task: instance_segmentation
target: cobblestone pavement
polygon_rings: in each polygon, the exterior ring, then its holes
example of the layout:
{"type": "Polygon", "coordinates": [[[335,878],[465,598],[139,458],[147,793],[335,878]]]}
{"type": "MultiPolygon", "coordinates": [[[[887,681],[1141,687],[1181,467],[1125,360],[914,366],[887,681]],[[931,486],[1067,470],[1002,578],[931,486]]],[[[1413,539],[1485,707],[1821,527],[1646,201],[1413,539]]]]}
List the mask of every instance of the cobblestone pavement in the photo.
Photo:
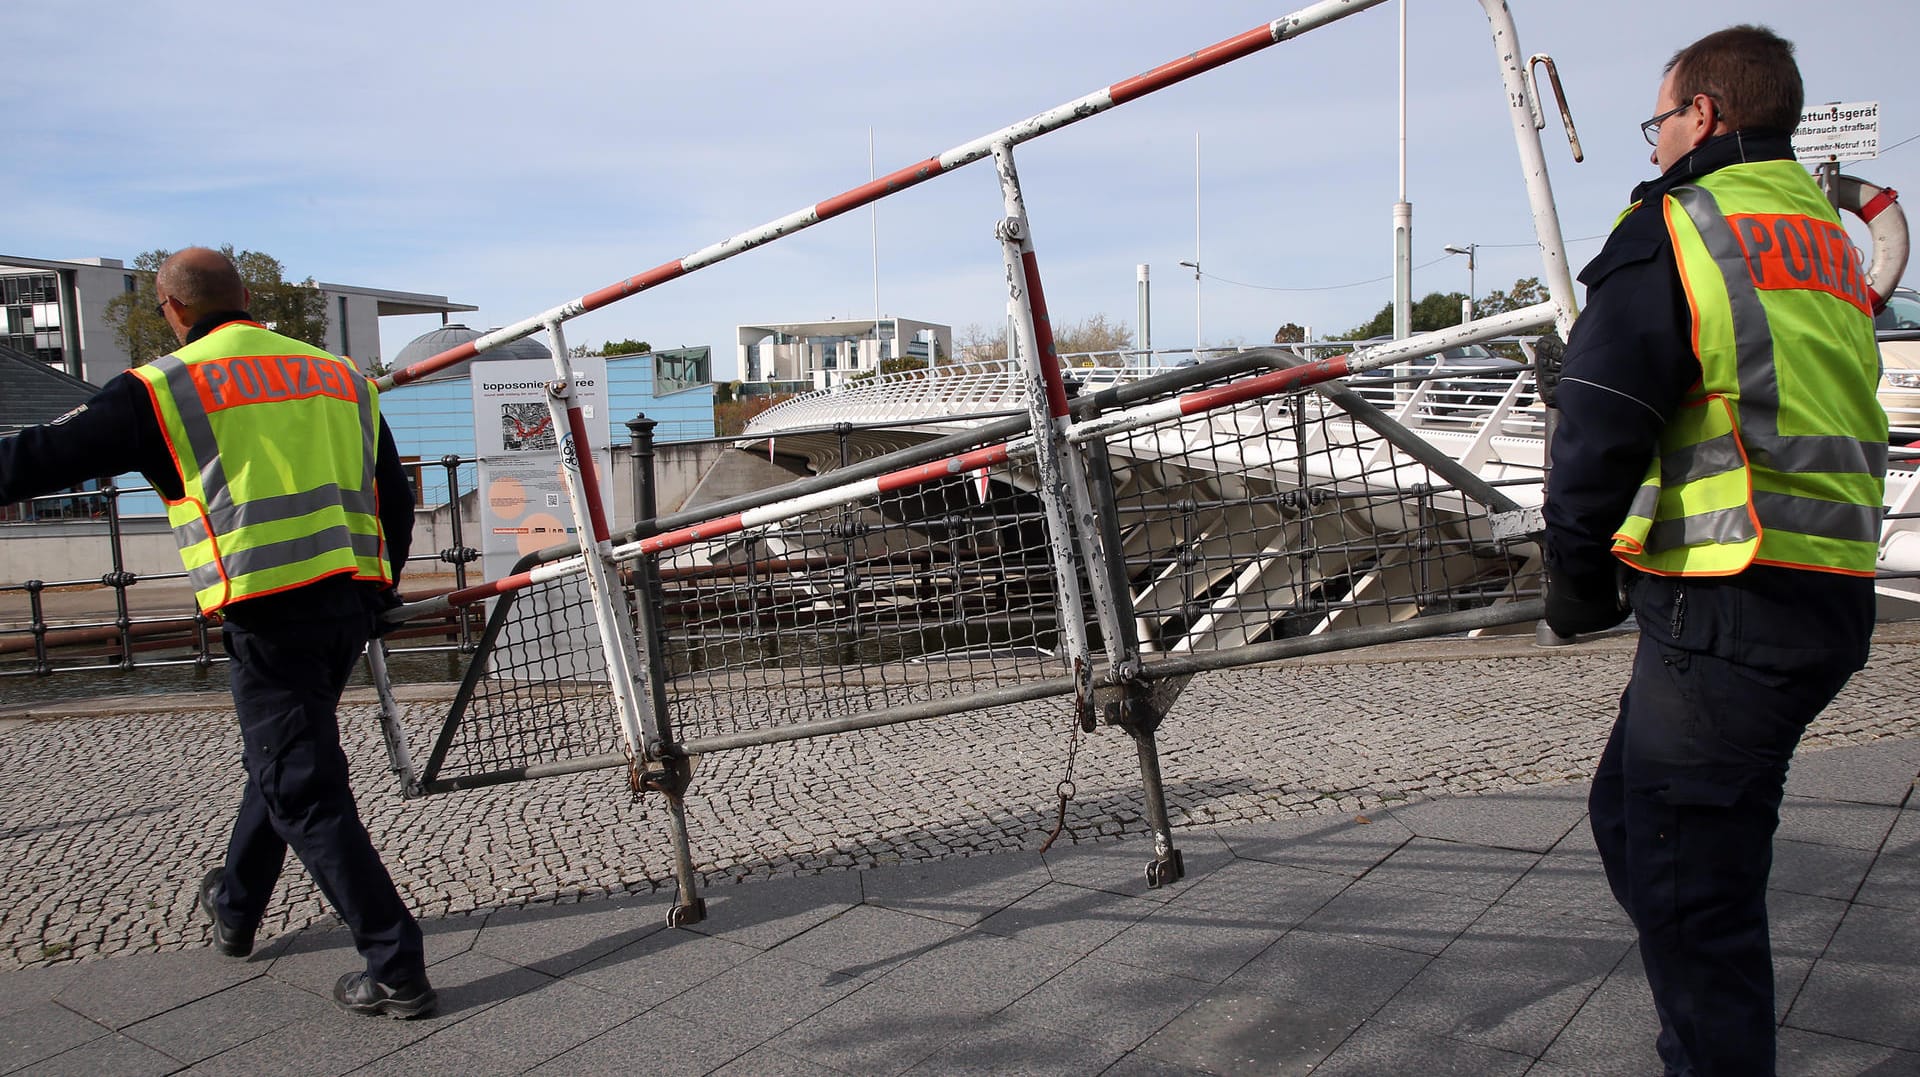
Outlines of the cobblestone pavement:
{"type": "MultiPolygon", "coordinates": [[[[1357,812],[1432,797],[1571,782],[1585,778],[1604,738],[1627,667],[1632,640],[1618,636],[1567,648],[1538,649],[1523,641],[1444,641],[1205,675],[1191,682],[1159,735],[1163,770],[1174,824],[1188,831],[1333,811],[1357,812]]],[[[165,712],[143,699],[142,713],[63,718],[0,715],[0,948],[0,968],[30,967],[119,954],[205,947],[205,927],[192,914],[194,883],[221,856],[240,786],[238,733],[225,706],[201,696],[202,711],[165,712]]],[[[1038,847],[1052,827],[1067,747],[1067,709],[1056,701],[705,758],[686,799],[695,859],[708,885],[1038,847]]],[[[633,801],[616,772],[584,774],[406,801],[387,772],[372,708],[363,703],[342,708],[364,818],[399,885],[422,919],[672,887],[665,815],[657,801],[633,801]]],[[[1887,738],[1920,738],[1920,625],[1884,626],[1871,662],[1810,731],[1802,752],[1887,738]]],[[[1063,842],[1096,843],[1144,832],[1133,746],[1118,731],[1103,730],[1082,744],[1063,842]]],[[[263,940],[331,918],[303,873],[292,864],[260,931],[263,940]]],[[[408,722],[436,727],[445,704],[409,703],[408,722]]]]}

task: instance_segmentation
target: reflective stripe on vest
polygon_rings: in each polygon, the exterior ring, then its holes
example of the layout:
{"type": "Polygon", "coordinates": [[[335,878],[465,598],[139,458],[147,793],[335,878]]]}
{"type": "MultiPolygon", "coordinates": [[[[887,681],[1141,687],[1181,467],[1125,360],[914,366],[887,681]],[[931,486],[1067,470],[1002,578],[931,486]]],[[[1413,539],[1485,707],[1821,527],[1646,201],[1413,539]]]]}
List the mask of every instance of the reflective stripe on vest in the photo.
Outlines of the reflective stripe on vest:
{"type": "Polygon", "coordinates": [[[1847,472],[1869,474],[1884,480],[1887,456],[1885,439],[1869,444],[1855,438],[1833,435],[1780,435],[1778,425],[1780,398],[1772,332],[1759,291],[1754,285],[1748,255],[1712,195],[1700,187],[1682,186],[1671,192],[1677,203],[1685,210],[1726,281],[1728,299],[1732,309],[1740,400],[1740,436],[1752,459],[1777,471],[1794,473],[1847,472]]]}
{"type": "Polygon", "coordinates": [[[1858,262],[1824,200],[1801,168],[1791,162],[1766,162],[1729,168],[1672,191],[1664,208],[1693,319],[1694,346],[1703,370],[1698,393],[1669,420],[1659,452],[1615,537],[1615,553],[1646,572],[1691,575],[1732,575],[1754,561],[1859,574],[1873,572],[1880,530],[1886,455],[1884,416],[1872,394],[1878,374],[1853,357],[1875,358],[1858,262]],[[1735,213],[1740,233],[1709,188],[1721,189],[1739,212],[1761,203],[1788,213],[1735,213]],[[1784,341],[1793,391],[1783,409],[1777,338],[1784,341]]]}
{"type": "Polygon", "coordinates": [[[346,362],[251,323],[230,323],[177,352],[134,371],[147,385],[183,484],[183,498],[168,504],[173,533],[201,609],[211,612],[235,600],[283,590],[342,572],[366,580],[390,581],[372,477],[378,445],[378,392],[346,362]]]}

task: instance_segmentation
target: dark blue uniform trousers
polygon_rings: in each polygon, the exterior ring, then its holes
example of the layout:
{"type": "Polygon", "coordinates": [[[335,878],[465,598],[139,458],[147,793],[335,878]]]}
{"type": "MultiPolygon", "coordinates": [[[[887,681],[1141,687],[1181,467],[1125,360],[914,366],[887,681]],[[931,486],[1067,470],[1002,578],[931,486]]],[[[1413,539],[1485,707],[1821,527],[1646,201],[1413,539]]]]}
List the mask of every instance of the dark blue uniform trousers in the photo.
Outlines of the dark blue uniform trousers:
{"type": "Polygon", "coordinates": [[[425,968],[421,930],[396,890],[359,817],[339,736],[337,705],[350,672],[368,640],[371,624],[365,614],[249,628],[227,622],[222,638],[229,657],[232,692],[244,742],[243,757],[247,778],[226,857],[219,911],[226,924],[255,926],[263,915],[290,846],[329,903],[346,924],[375,981],[395,985],[420,980],[425,968]]]}
{"type": "Polygon", "coordinates": [[[1668,1073],[1701,1077],[1770,1075],[1775,1072],[1774,982],[1765,894],[1788,762],[1805,728],[1843,686],[1851,671],[1774,672],[1671,646],[1643,626],[1633,671],[1593,783],[1589,802],[1592,828],[1612,891],[1638,931],[1640,951],[1661,1025],[1658,1048],[1668,1073]]]}

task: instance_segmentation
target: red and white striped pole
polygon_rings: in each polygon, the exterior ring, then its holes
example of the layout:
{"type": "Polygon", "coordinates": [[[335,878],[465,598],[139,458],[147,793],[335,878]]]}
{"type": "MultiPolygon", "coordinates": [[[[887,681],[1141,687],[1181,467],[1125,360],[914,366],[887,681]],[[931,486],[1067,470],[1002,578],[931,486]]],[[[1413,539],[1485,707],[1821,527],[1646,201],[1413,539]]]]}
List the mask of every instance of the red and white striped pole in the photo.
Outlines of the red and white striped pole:
{"type": "MultiPolygon", "coordinates": [[[[1032,449],[1032,438],[1024,437],[784,501],[663,533],[613,548],[612,559],[623,562],[646,554],[658,554],[785,520],[802,514],[999,465],[1032,449]]],[[[456,591],[405,608],[406,620],[427,616],[577,574],[585,570],[585,557],[577,555],[536,566],[530,570],[456,591]]]]}
{"type": "Polygon", "coordinates": [[[382,391],[413,382],[500,345],[526,337],[550,325],[605,306],[916,185],[990,155],[995,144],[1019,144],[1228,63],[1380,3],[1386,0],[1321,0],[1302,9],[976,139],[769,222],[487,334],[378,379],[382,391]]]}
{"type": "MultiPolygon", "coordinates": [[[[1493,339],[1550,324],[1558,311],[1555,304],[1548,302],[1442,330],[1258,376],[1109,414],[1074,425],[1068,437],[1081,442],[1296,389],[1459,345],[1493,339]]],[[[865,497],[988,469],[1033,450],[1035,440],[1029,436],[837,487],[663,533],[613,548],[615,561],[669,551],[865,497]]],[[[405,619],[415,619],[579,573],[585,564],[577,555],[405,607],[405,619]]]]}
{"type": "Polygon", "coordinates": [[[1075,530],[1067,494],[1071,461],[1066,458],[1065,432],[1072,422],[1023,199],[1010,142],[992,147],[1006,214],[995,229],[1002,248],[1010,314],[1016,328],[1027,407],[1035,440],[1036,468],[1050,560],[1054,569],[1063,651],[1077,681],[1076,700],[1081,707],[1091,707],[1089,650],[1075,550],[1075,530]]]}

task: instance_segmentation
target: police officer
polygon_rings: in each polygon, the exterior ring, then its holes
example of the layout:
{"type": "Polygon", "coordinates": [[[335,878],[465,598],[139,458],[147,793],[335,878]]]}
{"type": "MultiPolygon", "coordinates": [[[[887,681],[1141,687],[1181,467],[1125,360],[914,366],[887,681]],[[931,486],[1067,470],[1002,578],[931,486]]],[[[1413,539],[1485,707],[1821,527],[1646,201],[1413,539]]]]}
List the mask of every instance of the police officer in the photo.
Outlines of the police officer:
{"type": "Polygon", "coordinates": [[[1826,199],[1791,153],[1803,92],[1791,44],[1762,27],[1736,26],[1704,37],[1669,60],[1646,133],[1660,177],[1641,184],[1598,257],[1581,272],[1589,301],[1570,338],[1557,399],[1561,414],[1547,487],[1548,624],[1563,636],[1609,628],[1631,612],[1641,630],[1633,670],[1590,791],[1590,823],[1614,895],[1634,921],[1660,1027],[1656,1045],[1668,1074],[1773,1074],[1774,996],[1765,894],[1786,771],[1802,731],[1865,662],[1874,618],[1873,580],[1883,500],[1887,423],[1875,395],[1878,365],[1863,268],[1826,199]]]}
{"type": "Polygon", "coordinates": [[[230,957],[246,957],[290,846],[348,927],[367,966],[338,980],[334,1000],[352,1012],[408,1018],[430,1014],[437,1000],[425,973],[421,931],[396,890],[356,811],[335,712],[347,678],[390,597],[412,539],[413,500],[373,386],[348,363],[255,323],[245,311],[251,299],[234,265],[218,251],[192,247],[167,258],[155,278],[160,312],[183,345],[177,352],[115,377],[84,405],[48,424],[0,441],[0,504],[65,489],[94,478],[138,469],[169,503],[168,517],[201,610],[220,614],[247,776],[224,865],[206,874],[198,905],[212,920],[213,947],[230,957]]]}

